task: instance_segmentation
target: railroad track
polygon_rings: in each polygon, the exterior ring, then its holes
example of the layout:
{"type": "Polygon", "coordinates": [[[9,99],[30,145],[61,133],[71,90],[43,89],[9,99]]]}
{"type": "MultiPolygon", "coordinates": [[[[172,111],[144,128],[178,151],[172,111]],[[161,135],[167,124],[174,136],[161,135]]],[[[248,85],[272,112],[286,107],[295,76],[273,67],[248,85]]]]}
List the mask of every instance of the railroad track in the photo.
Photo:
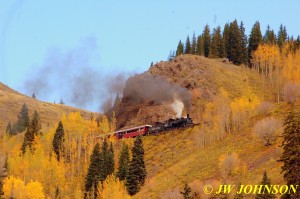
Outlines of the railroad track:
{"type": "Polygon", "coordinates": [[[148,132],[145,136],[157,135],[162,134],[176,130],[182,130],[190,128],[195,126],[199,126],[200,124],[201,123],[197,123],[195,124],[190,124],[186,126],[180,127],[175,127],[169,128],[164,130],[151,133],[148,132]]]}

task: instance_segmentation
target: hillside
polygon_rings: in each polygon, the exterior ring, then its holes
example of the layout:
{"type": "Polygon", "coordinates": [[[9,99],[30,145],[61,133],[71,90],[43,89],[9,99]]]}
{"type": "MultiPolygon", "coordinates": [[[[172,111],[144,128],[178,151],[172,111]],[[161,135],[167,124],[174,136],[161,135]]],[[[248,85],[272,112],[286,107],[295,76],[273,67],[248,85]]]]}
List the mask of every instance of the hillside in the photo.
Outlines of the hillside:
{"type": "MultiPolygon", "coordinates": [[[[178,131],[170,132],[157,136],[148,136],[143,138],[145,149],[145,159],[148,176],[145,186],[141,190],[134,198],[180,198],[179,193],[183,189],[184,183],[188,183],[194,192],[198,194],[198,198],[208,198],[209,195],[203,194],[203,186],[208,184],[212,185],[215,189],[221,184],[233,184],[237,185],[238,183],[254,185],[260,182],[264,171],[268,171],[268,176],[271,178],[272,184],[276,184],[285,185],[281,170],[282,163],[278,162],[282,153],[282,139],[278,139],[272,146],[266,147],[258,137],[253,134],[253,125],[261,118],[255,117],[248,125],[239,130],[226,135],[224,139],[213,142],[203,148],[199,142],[199,138],[201,134],[198,127],[188,129],[184,131],[178,131]],[[239,164],[243,165],[243,171],[237,175],[227,176],[224,180],[220,163],[220,157],[225,154],[230,154],[235,152],[241,160],[239,164]]],[[[277,103],[269,114],[275,117],[283,119],[285,116],[290,106],[285,103],[277,103]]],[[[300,111],[300,103],[298,102],[296,106],[298,111],[300,111]]],[[[245,198],[255,198],[255,195],[249,195],[245,198]]]]}
{"type": "MultiPolygon", "coordinates": [[[[285,185],[281,171],[281,163],[277,161],[282,153],[280,133],[282,129],[276,129],[276,139],[268,146],[255,132],[255,127],[258,122],[270,117],[282,122],[291,106],[285,102],[277,102],[277,92],[270,84],[268,79],[253,70],[232,64],[225,60],[210,59],[193,55],[181,55],[168,62],[160,62],[155,64],[145,73],[133,76],[127,81],[123,94],[122,100],[114,108],[119,128],[123,128],[146,123],[151,124],[171,118],[189,113],[198,126],[170,131],[159,134],[142,137],[144,147],[147,176],[145,184],[133,198],[146,199],[150,198],[173,199],[182,199],[180,192],[186,183],[191,187],[196,199],[209,198],[214,195],[207,195],[203,193],[203,186],[210,184],[216,190],[220,184],[236,184],[254,185],[260,183],[264,171],[268,172],[273,184],[285,185]]],[[[44,189],[44,194],[50,198],[55,198],[57,187],[64,187],[59,189],[61,198],[83,198],[91,155],[97,142],[103,147],[103,140],[94,139],[100,133],[108,133],[115,124],[103,116],[100,122],[90,120],[86,121],[78,114],[71,114],[62,120],[65,133],[65,139],[66,161],[60,161],[53,157],[53,140],[57,121],[63,113],[78,111],[86,118],[90,117],[90,112],[62,105],[42,102],[16,92],[0,83],[0,115],[1,127],[4,130],[8,121],[14,122],[23,103],[27,104],[31,114],[36,108],[40,113],[43,127],[48,129],[47,133],[37,136],[36,151],[19,157],[22,140],[16,136],[0,138],[0,145],[4,155],[9,150],[8,163],[10,169],[7,175],[13,175],[27,183],[31,180],[38,181],[44,189]],[[16,166],[22,164],[27,165],[23,167],[16,166]]],[[[114,172],[117,172],[121,147],[124,142],[132,149],[135,138],[117,140],[111,137],[114,154],[114,172]]],[[[298,101],[295,105],[300,112],[300,105],[298,101]]],[[[249,195],[245,198],[254,198],[254,195],[249,195]]],[[[232,193],[228,198],[234,198],[232,193]]]]}
{"type": "MultiPolygon", "coordinates": [[[[152,66],[149,70],[142,74],[131,77],[129,80],[136,83],[138,87],[141,87],[140,82],[144,81],[147,84],[146,76],[161,77],[171,84],[176,84],[189,91],[191,97],[189,111],[185,107],[183,111],[183,116],[188,112],[196,122],[201,122],[201,118],[200,113],[204,111],[204,107],[207,102],[211,102],[215,100],[221,88],[228,92],[229,98],[232,99],[253,93],[261,99],[265,101],[273,101],[277,98],[275,92],[264,78],[252,71],[248,68],[234,65],[225,60],[209,59],[201,56],[191,55],[181,55],[168,62],[159,62],[152,66]],[[268,92],[263,91],[268,88],[268,92]]],[[[114,111],[116,112],[118,127],[137,125],[147,123],[152,124],[157,121],[163,121],[176,115],[169,106],[173,101],[169,101],[157,102],[153,100],[142,99],[138,101],[136,100],[131,100],[132,96],[126,96],[126,93],[123,93],[123,98],[120,104],[114,111]]],[[[144,90],[142,87],[140,92],[150,92],[146,85],[144,90]]],[[[131,86],[126,84],[124,92],[131,86]]],[[[156,87],[161,88],[158,82],[156,87]]],[[[163,92],[158,95],[164,96],[163,92]]],[[[136,90],[141,88],[135,88],[136,90]]]]}
{"type": "Polygon", "coordinates": [[[31,98],[16,91],[12,89],[0,82],[0,135],[5,131],[7,126],[9,122],[13,123],[16,122],[18,113],[20,112],[21,108],[24,103],[28,106],[29,112],[30,117],[35,110],[37,110],[40,116],[41,121],[42,125],[42,128],[46,130],[53,126],[60,119],[63,114],[67,114],[71,112],[80,111],[84,118],[89,118],[92,113],[88,111],[64,105],[43,102],[39,100],[31,98]]]}
{"type": "MultiPolygon", "coordinates": [[[[264,171],[268,171],[269,176],[274,184],[285,184],[281,173],[281,163],[277,162],[281,155],[282,151],[280,147],[282,140],[278,139],[273,145],[266,147],[260,138],[253,133],[255,124],[264,118],[271,116],[283,120],[289,106],[285,103],[276,103],[276,92],[264,77],[250,69],[234,65],[225,60],[210,59],[199,56],[189,55],[182,55],[169,62],[158,62],[145,73],[131,77],[139,81],[149,75],[162,77],[172,84],[178,84],[189,91],[191,95],[191,106],[188,111],[185,107],[182,115],[188,112],[191,116],[200,126],[183,130],[165,133],[157,136],[150,136],[144,137],[145,155],[145,160],[148,174],[146,184],[134,198],[180,198],[179,193],[186,182],[191,186],[192,190],[198,194],[196,198],[209,198],[202,190],[204,185],[210,184],[217,188],[220,183],[235,184],[241,183],[248,184],[256,184],[260,182],[264,171]],[[219,133],[219,109],[232,109],[228,115],[231,119],[236,105],[242,116],[238,120],[237,127],[231,127],[232,131],[222,134],[223,138],[215,138],[219,133]],[[238,158],[238,174],[224,177],[220,163],[221,156],[235,154],[238,158]],[[266,101],[272,105],[266,112],[258,110],[259,104],[266,101]],[[247,109],[247,103],[252,104],[248,111],[243,112],[243,109],[247,109]],[[227,97],[222,96],[221,92],[226,92],[227,97]]],[[[126,96],[126,87],[124,88],[125,94],[117,110],[117,118],[120,127],[148,123],[152,124],[156,121],[163,121],[176,116],[170,105],[173,101],[157,102],[145,99],[132,101],[130,96],[126,96]]]]}

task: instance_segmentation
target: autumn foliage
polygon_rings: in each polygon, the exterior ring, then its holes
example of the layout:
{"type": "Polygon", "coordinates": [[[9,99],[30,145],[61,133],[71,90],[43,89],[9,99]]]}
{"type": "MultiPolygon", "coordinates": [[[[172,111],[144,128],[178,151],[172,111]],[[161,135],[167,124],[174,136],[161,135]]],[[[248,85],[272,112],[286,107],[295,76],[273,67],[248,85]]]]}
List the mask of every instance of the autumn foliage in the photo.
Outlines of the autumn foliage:
{"type": "Polygon", "coordinates": [[[11,176],[5,179],[4,178],[4,183],[3,187],[4,197],[7,198],[12,198],[37,199],[44,199],[45,197],[43,190],[43,187],[40,182],[36,181],[31,181],[25,185],[24,181],[23,181],[20,179],[13,177],[15,176],[11,176]]]}
{"type": "Polygon", "coordinates": [[[223,154],[219,159],[219,165],[222,176],[225,179],[231,176],[235,176],[235,175],[247,173],[246,172],[247,169],[246,166],[240,159],[237,153],[231,153],[229,154],[223,154]]]}
{"type": "Polygon", "coordinates": [[[268,117],[270,118],[266,118],[259,121],[255,124],[254,129],[255,134],[262,139],[265,145],[268,146],[274,143],[280,134],[282,129],[282,122],[279,120],[272,117],[268,117]]]}
{"type": "Polygon", "coordinates": [[[16,198],[83,198],[84,191],[85,178],[90,161],[90,156],[94,146],[98,141],[96,137],[102,132],[109,132],[111,125],[107,119],[103,118],[98,126],[96,119],[85,120],[78,111],[64,116],[60,119],[64,130],[64,141],[60,143],[59,148],[64,150],[58,161],[57,155],[54,151],[53,144],[53,140],[58,124],[56,125],[47,132],[43,132],[43,134],[36,134],[32,142],[32,147],[35,150],[26,150],[22,156],[21,148],[23,140],[16,136],[11,137],[5,136],[1,138],[0,142],[2,154],[9,154],[7,160],[8,168],[8,176],[4,181],[4,186],[3,188],[6,199],[13,195],[16,198]]]}
{"type": "Polygon", "coordinates": [[[260,44],[257,49],[252,54],[253,59],[251,61],[254,68],[257,72],[262,74],[266,76],[269,80],[272,85],[277,88],[277,98],[278,102],[282,100],[286,101],[291,103],[300,98],[300,61],[300,49],[295,47],[293,42],[288,42],[283,45],[284,46],[280,49],[278,45],[272,44],[260,44]]]}
{"type": "Polygon", "coordinates": [[[111,175],[106,178],[102,185],[101,182],[98,186],[98,194],[97,199],[129,199],[131,198],[127,192],[126,189],[124,182],[125,181],[121,181],[113,175],[111,175]]]}

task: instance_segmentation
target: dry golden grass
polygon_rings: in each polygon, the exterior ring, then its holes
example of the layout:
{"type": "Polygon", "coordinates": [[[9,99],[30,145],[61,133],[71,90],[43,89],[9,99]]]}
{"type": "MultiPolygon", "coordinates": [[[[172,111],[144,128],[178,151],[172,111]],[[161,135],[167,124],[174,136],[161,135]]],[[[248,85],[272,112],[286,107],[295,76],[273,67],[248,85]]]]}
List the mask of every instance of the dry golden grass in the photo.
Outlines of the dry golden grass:
{"type": "MultiPolygon", "coordinates": [[[[267,115],[263,115],[253,114],[249,120],[242,127],[239,131],[235,130],[231,133],[227,133],[223,140],[215,141],[207,145],[203,148],[196,142],[197,130],[193,129],[188,129],[184,131],[170,132],[156,136],[149,136],[144,138],[145,153],[145,158],[148,174],[146,184],[134,198],[163,198],[170,193],[175,194],[173,190],[182,190],[185,182],[193,185],[198,184],[197,190],[192,191],[203,192],[201,186],[210,181],[216,184],[224,182],[219,164],[220,157],[225,154],[236,153],[241,163],[240,169],[239,173],[231,176],[227,176],[226,181],[237,184],[240,182],[246,184],[256,184],[260,182],[264,171],[266,170],[273,183],[280,184],[285,184],[281,173],[281,163],[277,161],[280,157],[282,152],[280,145],[282,140],[278,139],[274,145],[266,147],[262,141],[254,135],[253,130],[255,123],[267,115]]],[[[228,93],[228,97],[232,100],[245,96],[247,97],[251,94],[255,94],[258,98],[260,102],[267,101],[274,103],[276,102],[276,92],[270,85],[267,79],[250,69],[240,66],[236,66],[229,63],[224,63],[219,60],[213,60],[202,57],[191,55],[183,55],[170,62],[161,62],[157,64],[158,68],[152,67],[150,70],[152,74],[163,76],[183,85],[185,80],[199,83],[191,90],[196,90],[193,100],[193,107],[190,113],[198,122],[199,115],[203,114],[201,107],[208,103],[215,100],[220,89],[223,88],[228,93]],[[203,94],[203,90],[208,93],[207,99],[203,94]],[[169,77],[172,73],[176,79],[169,77]]],[[[280,119],[284,118],[288,105],[285,103],[274,104],[274,108],[268,114],[280,119]]]]}
{"type": "MultiPolygon", "coordinates": [[[[175,189],[182,189],[185,182],[190,183],[197,181],[203,182],[211,180],[222,181],[221,172],[219,166],[219,158],[224,154],[233,152],[237,153],[240,159],[246,166],[246,171],[242,174],[237,175],[227,178],[227,182],[233,182],[237,184],[241,182],[245,184],[255,184],[260,183],[264,170],[267,170],[269,177],[271,177],[273,183],[284,184],[280,170],[281,163],[277,162],[281,154],[280,143],[279,139],[276,144],[270,147],[265,147],[259,139],[253,136],[251,128],[247,128],[243,131],[229,134],[228,133],[224,140],[217,141],[203,148],[198,148],[194,140],[194,134],[193,130],[189,129],[182,132],[172,132],[157,136],[149,136],[144,138],[144,144],[146,153],[145,158],[148,173],[147,180],[145,185],[135,198],[158,198],[166,193],[175,189]]],[[[198,187],[197,191],[201,191],[203,187],[198,187]]]]}
{"type": "MultiPolygon", "coordinates": [[[[186,181],[196,191],[202,193],[203,186],[212,182],[224,182],[219,165],[219,159],[224,154],[236,153],[241,161],[245,166],[243,173],[227,177],[225,182],[238,185],[238,183],[254,185],[260,183],[262,178],[263,172],[267,171],[268,175],[271,179],[272,184],[284,185],[285,184],[281,170],[282,163],[278,162],[282,153],[281,143],[283,138],[278,138],[275,144],[267,147],[253,132],[253,128],[255,123],[265,116],[261,115],[257,115],[252,118],[250,122],[239,131],[227,134],[223,140],[216,141],[200,149],[194,136],[197,136],[197,131],[195,131],[195,127],[181,131],[168,132],[157,136],[148,136],[143,138],[145,150],[145,161],[148,174],[146,183],[138,194],[133,198],[162,198],[171,193],[176,195],[183,187],[186,181]]],[[[276,103],[270,114],[274,117],[284,120],[284,118],[287,114],[291,105],[286,103],[276,103]]],[[[295,107],[300,111],[300,102],[298,102],[295,107]]]]}
{"type": "Polygon", "coordinates": [[[238,66],[225,62],[225,63],[218,59],[209,59],[201,56],[193,55],[181,55],[169,62],[159,62],[149,69],[149,72],[155,76],[161,76],[167,79],[171,82],[179,84],[182,86],[187,86],[191,85],[189,88],[193,94],[192,101],[192,106],[190,112],[190,114],[196,122],[201,122],[200,113],[207,102],[215,100],[222,87],[227,92],[230,99],[234,99],[251,94],[255,94],[262,101],[266,101],[275,102],[276,98],[276,90],[270,86],[269,81],[264,77],[256,73],[255,71],[243,66],[238,66]]]}
{"type": "MultiPolygon", "coordinates": [[[[71,112],[79,111],[85,118],[89,118],[91,116],[92,112],[87,111],[80,109],[64,105],[49,103],[38,100],[27,96],[17,92],[11,89],[4,84],[0,83],[0,135],[5,131],[9,121],[12,123],[16,122],[18,113],[20,112],[21,108],[24,103],[28,106],[29,112],[29,116],[33,115],[34,110],[37,110],[41,118],[42,128],[46,130],[54,125],[60,119],[63,114],[67,114],[71,112]]],[[[93,113],[94,115],[97,113],[93,113]]]]}

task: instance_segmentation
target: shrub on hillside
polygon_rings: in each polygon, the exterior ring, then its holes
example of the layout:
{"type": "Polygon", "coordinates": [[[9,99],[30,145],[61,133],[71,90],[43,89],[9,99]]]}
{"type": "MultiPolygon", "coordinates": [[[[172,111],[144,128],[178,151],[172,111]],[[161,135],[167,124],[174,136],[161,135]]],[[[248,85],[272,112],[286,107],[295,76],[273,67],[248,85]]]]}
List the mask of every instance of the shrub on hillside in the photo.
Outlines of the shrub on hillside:
{"type": "Polygon", "coordinates": [[[263,115],[267,115],[274,107],[274,105],[272,103],[268,102],[261,102],[259,106],[257,108],[258,113],[263,115]]]}
{"type": "Polygon", "coordinates": [[[227,176],[234,176],[234,175],[239,173],[241,168],[240,169],[241,162],[237,154],[238,153],[232,153],[230,154],[226,154],[221,156],[219,160],[219,164],[223,178],[227,178],[227,176]]]}
{"type": "Polygon", "coordinates": [[[276,140],[278,135],[282,129],[282,122],[279,120],[272,117],[268,117],[270,118],[266,118],[259,121],[255,124],[254,131],[255,134],[262,139],[266,147],[267,146],[272,145],[276,140]]]}
{"type": "Polygon", "coordinates": [[[182,198],[182,194],[181,196],[179,188],[174,188],[176,189],[168,190],[165,192],[161,194],[160,195],[159,199],[171,199],[182,198]]]}
{"type": "Polygon", "coordinates": [[[290,103],[294,103],[295,101],[300,99],[300,84],[290,82],[286,84],[283,89],[283,93],[284,101],[290,103]]]}

